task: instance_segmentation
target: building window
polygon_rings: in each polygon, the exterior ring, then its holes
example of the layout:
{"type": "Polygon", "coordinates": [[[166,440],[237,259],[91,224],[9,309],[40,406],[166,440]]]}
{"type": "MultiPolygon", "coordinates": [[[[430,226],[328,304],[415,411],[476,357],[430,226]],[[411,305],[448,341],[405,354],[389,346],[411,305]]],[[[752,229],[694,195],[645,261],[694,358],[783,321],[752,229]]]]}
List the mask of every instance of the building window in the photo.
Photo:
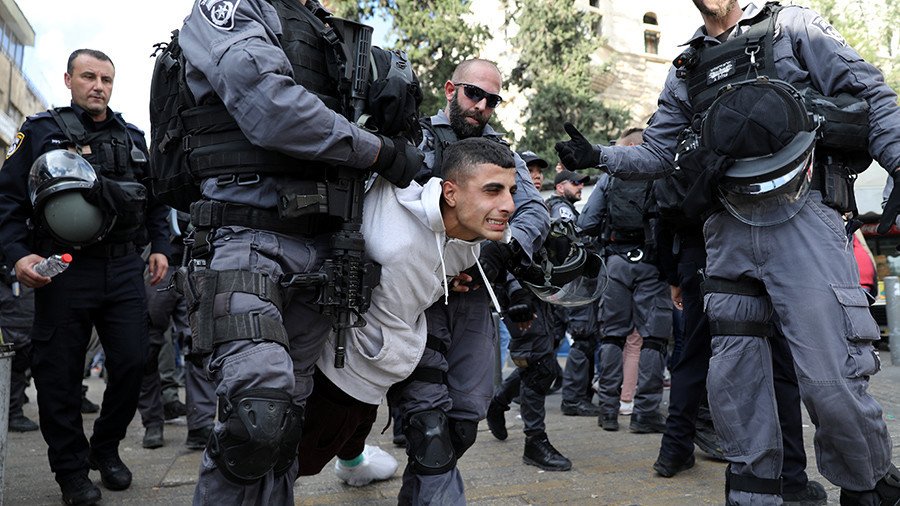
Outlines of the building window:
{"type": "Polygon", "coordinates": [[[644,42],[645,52],[651,54],[659,54],[659,32],[648,30],[644,32],[644,42]]]}
{"type": "Polygon", "coordinates": [[[644,33],[644,52],[650,54],[659,54],[659,44],[660,34],[658,26],[658,20],[656,14],[652,12],[648,12],[643,15],[644,33]]]}
{"type": "Polygon", "coordinates": [[[590,0],[589,3],[590,6],[595,8],[599,8],[599,0],[590,0]]]}

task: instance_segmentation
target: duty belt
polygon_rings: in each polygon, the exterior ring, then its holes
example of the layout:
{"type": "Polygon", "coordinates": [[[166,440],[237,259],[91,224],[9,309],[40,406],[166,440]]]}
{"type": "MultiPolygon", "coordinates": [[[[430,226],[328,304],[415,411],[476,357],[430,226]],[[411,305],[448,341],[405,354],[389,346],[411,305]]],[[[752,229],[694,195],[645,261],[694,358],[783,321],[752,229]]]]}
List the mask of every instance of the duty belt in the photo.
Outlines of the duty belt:
{"type": "Polygon", "coordinates": [[[223,226],[238,226],[292,235],[315,235],[337,230],[338,225],[334,219],[319,215],[314,215],[288,219],[281,218],[276,210],[263,209],[237,204],[212,201],[200,201],[192,204],[190,210],[192,224],[199,229],[211,229],[223,226]]]}
{"type": "Polygon", "coordinates": [[[97,258],[116,258],[123,257],[136,252],[136,246],[132,243],[100,243],[84,247],[76,252],[76,255],[80,255],[97,258]]]}

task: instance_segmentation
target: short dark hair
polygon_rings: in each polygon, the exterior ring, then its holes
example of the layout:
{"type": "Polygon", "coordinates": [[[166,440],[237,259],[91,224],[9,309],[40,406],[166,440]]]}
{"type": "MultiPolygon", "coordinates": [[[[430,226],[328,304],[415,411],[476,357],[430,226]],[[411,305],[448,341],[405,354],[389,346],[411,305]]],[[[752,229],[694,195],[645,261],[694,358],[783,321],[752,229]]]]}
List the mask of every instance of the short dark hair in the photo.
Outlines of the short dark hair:
{"type": "Polygon", "coordinates": [[[78,56],[83,55],[90,56],[101,61],[108,61],[115,69],[115,66],[110,57],[101,51],[97,50],[81,48],[83,49],[78,49],[72,52],[69,57],[67,63],[67,73],[71,75],[73,71],[74,61],[78,56]]]}
{"type": "Polygon", "coordinates": [[[475,166],[479,164],[493,164],[504,168],[515,169],[516,163],[512,151],[505,145],[499,142],[480,137],[472,137],[455,142],[445,149],[443,155],[443,176],[445,180],[453,180],[460,184],[468,179],[476,170],[475,166]]]}

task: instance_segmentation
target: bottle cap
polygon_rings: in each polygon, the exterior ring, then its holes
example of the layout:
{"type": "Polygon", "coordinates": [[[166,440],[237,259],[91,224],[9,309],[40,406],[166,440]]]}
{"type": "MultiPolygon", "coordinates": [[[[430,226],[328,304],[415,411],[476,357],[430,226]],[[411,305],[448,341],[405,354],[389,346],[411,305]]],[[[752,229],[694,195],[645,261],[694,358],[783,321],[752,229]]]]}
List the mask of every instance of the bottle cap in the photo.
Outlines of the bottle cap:
{"type": "Polygon", "coordinates": [[[72,260],[72,255],[67,253],[65,253],[61,255],[61,258],[62,262],[69,264],[72,260]]]}

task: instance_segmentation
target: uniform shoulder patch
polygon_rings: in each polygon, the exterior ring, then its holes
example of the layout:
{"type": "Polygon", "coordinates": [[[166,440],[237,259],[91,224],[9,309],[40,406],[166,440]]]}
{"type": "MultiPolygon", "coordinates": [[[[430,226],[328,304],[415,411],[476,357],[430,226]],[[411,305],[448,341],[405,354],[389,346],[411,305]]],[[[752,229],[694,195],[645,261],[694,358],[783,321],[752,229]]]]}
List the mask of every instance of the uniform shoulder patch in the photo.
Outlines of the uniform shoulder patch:
{"type": "Polygon", "coordinates": [[[242,0],[201,0],[198,4],[198,9],[202,17],[208,21],[215,28],[225,31],[231,30],[234,26],[234,19],[237,8],[242,0]]]}
{"type": "Polygon", "coordinates": [[[12,143],[9,147],[6,153],[5,159],[9,159],[19,148],[22,144],[25,137],[24,133],[20,131],[16,134],[15,138],[12,143]]]}
{"type": "Polygon", "coordinates": [[[827,36],[835,40],[842,46],[846,46],[846,41],[840,33],[830,24],[820,16],[816,16],[810,23],[810,25],[818,29],[827,36]]]}
{"type": "Polygon", "coordinates": [[[562,205],[558,211],[559,215],[562,220],[567,222],[572,221],[576,218],[574,214],[568,206],[562,205]]]}

